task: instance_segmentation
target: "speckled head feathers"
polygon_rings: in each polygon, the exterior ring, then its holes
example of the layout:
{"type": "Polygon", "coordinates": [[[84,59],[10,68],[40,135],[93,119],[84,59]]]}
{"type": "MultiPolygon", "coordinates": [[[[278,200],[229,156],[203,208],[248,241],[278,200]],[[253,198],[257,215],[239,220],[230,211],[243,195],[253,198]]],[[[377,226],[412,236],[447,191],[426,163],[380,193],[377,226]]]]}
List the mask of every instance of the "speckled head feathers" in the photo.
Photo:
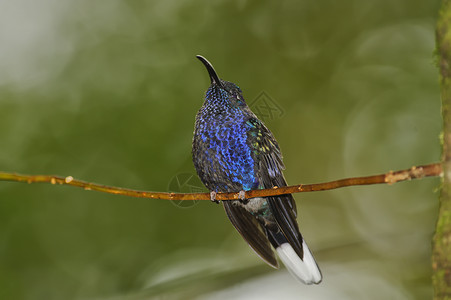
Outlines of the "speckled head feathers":
{"type": "Polygon", "coordinates": [[[217,105],[227,106],[231,104],[232,106],[245,107],[245,101],[240,88],[234,83],[220,79],[211,63],[204,57],[200,55],[195,56],[203,63],[207,70],[210,76],[211,84],[206,94],[206,101],[221,102],[217,105]]]}

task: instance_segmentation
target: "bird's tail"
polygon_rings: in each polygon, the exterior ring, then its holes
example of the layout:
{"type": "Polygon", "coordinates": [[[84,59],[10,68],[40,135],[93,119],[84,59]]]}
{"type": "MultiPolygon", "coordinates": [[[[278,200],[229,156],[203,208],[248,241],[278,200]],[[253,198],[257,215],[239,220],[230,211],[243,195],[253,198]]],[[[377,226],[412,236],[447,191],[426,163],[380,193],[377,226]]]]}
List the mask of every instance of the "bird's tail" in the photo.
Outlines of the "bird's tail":
{"type": "Polygon", "coordinates": [[[319,284],[322,280],[322,274],[316,262],[305,241],[302,238],[302,257],[299,256],[287,240],[283,234],[279,230],[277,233],[267,230],[268,237],[276,250],[280,259],[292,275],[305,284],[319,284]]]}

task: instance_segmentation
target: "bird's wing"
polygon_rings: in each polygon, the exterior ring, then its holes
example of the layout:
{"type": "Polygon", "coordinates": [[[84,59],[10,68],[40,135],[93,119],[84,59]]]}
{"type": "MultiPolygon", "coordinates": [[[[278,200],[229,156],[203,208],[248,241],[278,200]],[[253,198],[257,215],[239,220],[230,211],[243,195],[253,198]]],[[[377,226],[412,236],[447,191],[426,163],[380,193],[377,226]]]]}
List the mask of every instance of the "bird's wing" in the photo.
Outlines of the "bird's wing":
{"type": "MultiPolygon", "coordinates": [[[[282,155],[279,146],[272,133],[265,126],[261,121],[256,118],[251,118],[245,123],[250,127],[248,133],[248,140],[253,152],[254,160],[258,163],[256,175],[260,182],[259,183],[262,188],[271,188],[275,186],[287,186],[286,182],[282,172],[285,168],[282,159],[282,155]]],[[[302,237],[299,231],[296,219],[297,214],[295,201],[291,194],[272,197],[267,198],[272,213],[278,226],[299,257],[303,257],[302,242],[302,237]]]]}
{"type": "Polygon", "coordinates": [[[232,201],[222,201],[223,204],[228,217],[236,229],[242,236],[254,251],[267,263],[274,268],[278,268],[278,263],[270,244],[257,219],[243,208],[232,203],[232,201]]]}

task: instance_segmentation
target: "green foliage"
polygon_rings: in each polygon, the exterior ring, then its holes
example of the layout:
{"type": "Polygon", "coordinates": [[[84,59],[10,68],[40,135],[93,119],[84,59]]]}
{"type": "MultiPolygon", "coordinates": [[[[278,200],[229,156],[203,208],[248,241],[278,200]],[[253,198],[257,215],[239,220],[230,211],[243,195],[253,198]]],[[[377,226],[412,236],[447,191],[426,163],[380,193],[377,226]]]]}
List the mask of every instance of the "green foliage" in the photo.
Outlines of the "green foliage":
{"type": "MultiPolygon", "coordinates": [[[[23,1],[12,1],[0,14],[0,66],[0,169],[6,171],[67,175],[85,180],[131,188],[165,191],[176,175],[194,172],[190,157],[193,122],[210,80],[194,55],[201,54],[211,60],[221,77],[239,84],[249,104],[265,91],[284,114],[265,120],[279,141],[287,168],[286,177],[290,184],[318,182],[352,176],[367,175],[438,161],[440,150],[436,137],[441,130],[439,88],[433,59],[435,19],[440,1],[351,1],[258,2],[254,1],[51,1],[23,1]]],[[[329,291],[338,299],[386,298],[425,299],[432,295],[430,257],[430,242],[437,211],[436,195],[431,193],[439,180],[428,179],[391,186],[363,187],[297,196],[300,226],[324,273],[324,284],[312,290],[263,265],[233,229],[220,206],[205,202],[184,209],[166,201],[127,198],[50,185],[0,184],[0,299],[122,299],[126,295],[161,296],[189,290],[192,297],[232,287],[249,296],[272,295],[268,277],[287,298],[301,294],[330,299],[329,291]],[[183,280],[194,276],[199,282],[183,280]]]]}

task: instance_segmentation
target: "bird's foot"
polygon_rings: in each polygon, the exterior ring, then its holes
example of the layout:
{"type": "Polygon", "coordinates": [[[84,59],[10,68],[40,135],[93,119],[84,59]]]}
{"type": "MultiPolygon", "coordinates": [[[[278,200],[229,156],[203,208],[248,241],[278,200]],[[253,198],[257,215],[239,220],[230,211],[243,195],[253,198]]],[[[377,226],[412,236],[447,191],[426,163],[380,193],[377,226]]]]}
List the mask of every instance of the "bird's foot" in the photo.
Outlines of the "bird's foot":
{"type": "Polygon", "coordinates": [[[240,203],[244,204],[244,205],[248,203],[249,201],[249,200],[245,198],[245,191],[243,190],[242,189],[239,193],[239,199],[240,203]]]}
{"type": "Polygon", "coordinates": [[[210,200],[215,203],[218,204],[220,203],[218,202],[220,201],[216,200],[216,195],[217,195],[216,191],[211,191],[210,194],[210,200]]]}

